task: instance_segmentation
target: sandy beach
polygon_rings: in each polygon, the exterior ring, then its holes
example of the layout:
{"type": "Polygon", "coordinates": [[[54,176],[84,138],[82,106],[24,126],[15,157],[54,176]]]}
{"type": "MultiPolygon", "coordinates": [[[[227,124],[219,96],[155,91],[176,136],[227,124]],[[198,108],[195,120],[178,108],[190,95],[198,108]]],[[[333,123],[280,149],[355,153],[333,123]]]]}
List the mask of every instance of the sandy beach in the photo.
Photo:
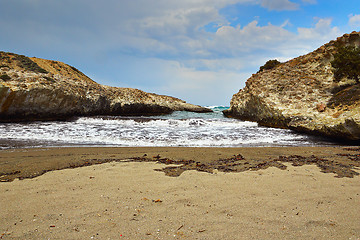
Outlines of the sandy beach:
{"type": "Polygon", "coordinates": [[[281,148],[61,148],[39,149],[12,149],[0,151],[0,239],[360,239],[360,176],[359,147],[283,147],[281,148]]]}

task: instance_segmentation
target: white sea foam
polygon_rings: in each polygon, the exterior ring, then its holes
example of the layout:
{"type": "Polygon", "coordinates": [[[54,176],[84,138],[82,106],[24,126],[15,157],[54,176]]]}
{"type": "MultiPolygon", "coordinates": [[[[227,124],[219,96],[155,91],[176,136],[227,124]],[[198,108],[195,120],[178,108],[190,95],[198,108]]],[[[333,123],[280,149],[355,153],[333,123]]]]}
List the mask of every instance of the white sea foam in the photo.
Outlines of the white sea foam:
{"type": "Polygon", "coordinates": [[[176,146],[221,147],[262,146],[286,146],[303,145],[326,144],[318,139],[314,139],[307,136],[295,133],[289,130],[259,127],[257,123],[225,118],[219,113],[202,114],[196,113],[176,112],[170,115],[158,117],[135,117],[131,118],[121,117],[83,117],[73,121],[49,122],[17,123],[12,123],[0,124],[0,147],[5,148],[20,143],[31,146],[44,146],[89,145],[112,146],[176,146]]]}

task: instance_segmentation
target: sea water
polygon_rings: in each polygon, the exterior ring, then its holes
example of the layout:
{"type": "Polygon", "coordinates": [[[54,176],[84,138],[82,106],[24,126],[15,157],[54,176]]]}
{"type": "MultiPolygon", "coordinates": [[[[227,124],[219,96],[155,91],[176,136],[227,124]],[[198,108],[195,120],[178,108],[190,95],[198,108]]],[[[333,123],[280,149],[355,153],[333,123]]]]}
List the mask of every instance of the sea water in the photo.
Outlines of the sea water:
{"type": "Polygon", "coordinates": [[[290,130],[263,127],[254,122],[243,121],[224,117],[222,111],[228,108],[221,106],[210,107],[214,112],[210,113],[174,112],[172,114],[152,117],[142,116],[137,117],[107,116],[82,117],[69,121],[32,122],[26,123],[0,123],[0,149],[22,147],[88,146],[115,146],[119,147],[162,146],[211,147],[246,147],[269,146],[297,146],[332,145],[335,144],[325,139],[297,133],[290,130]]]}

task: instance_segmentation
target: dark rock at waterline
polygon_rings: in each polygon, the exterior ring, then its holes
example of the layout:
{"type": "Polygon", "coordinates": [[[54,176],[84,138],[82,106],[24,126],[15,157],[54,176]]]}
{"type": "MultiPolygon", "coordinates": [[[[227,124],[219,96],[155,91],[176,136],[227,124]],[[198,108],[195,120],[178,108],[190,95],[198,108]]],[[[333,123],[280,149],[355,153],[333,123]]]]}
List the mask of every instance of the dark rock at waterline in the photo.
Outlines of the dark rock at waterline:
{"type": "Polygon", "coordinates": [[[15,121],[50,120],[66,119],[75,116],[106,115],[153,115],[166,114],[175,111],[211,112],[212,110],[199,106],[190,104],[177,98],[149,93],[136,89],[111,87],[98,84],[77,69],[61,62],[23,56],[11,53],[0,52],[0,122],[15,121]]]}
{"type": "Polygon", "coordinates": [[[330,137],[335,139],[355,141],[360,141],[360,84],[353,80],[344,78],[339,81],[335,80],[331,63],[339,46],[353,46],[360,47],[360,32],[352,32],[326,44],[308,54],[277,65],[273,69],[265,70],[253,75],[246,81],[246,86],[232,97],[230,109],[224,111],[225,116],[254,121],[266,126],[292,129],[301,132],[330,137]]]}

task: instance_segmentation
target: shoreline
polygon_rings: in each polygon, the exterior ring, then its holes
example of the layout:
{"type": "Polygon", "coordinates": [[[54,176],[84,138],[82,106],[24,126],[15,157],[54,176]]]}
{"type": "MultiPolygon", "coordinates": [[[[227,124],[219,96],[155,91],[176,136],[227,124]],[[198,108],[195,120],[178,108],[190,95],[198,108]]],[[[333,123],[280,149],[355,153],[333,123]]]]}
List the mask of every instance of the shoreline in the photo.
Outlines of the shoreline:
{"type": "Polygon", "coordinates": [[[23,148],[0,150],[0,167],[1,165],[0,178],[0,182],[11,181],[17,178],[21,179],[32,178],[40,176],[47,172],[52,171],[93,165],[111,162],[155,162],[169,164],[176,164],[181,165],[179,168],[171,170],[164,168],[164,172],[169,176],[179,176],[183,171],[190,170],[194,170],[212,173],[213,171],[236,172],[241,172],[251,170],[264,169],[274,166],[280,168],[284,168],[283,163],[288,162],[298,166],[305,165],[309,165],[326,166],[321,171],[336,173],[340,177],[352,177],[357,175],[354,169],[360,167],[359,157],[360,147],[331,146],[321,147],[316,147],[245,147],[237,148],[181,147],[64,147],[42,148],[23,148]]]}

